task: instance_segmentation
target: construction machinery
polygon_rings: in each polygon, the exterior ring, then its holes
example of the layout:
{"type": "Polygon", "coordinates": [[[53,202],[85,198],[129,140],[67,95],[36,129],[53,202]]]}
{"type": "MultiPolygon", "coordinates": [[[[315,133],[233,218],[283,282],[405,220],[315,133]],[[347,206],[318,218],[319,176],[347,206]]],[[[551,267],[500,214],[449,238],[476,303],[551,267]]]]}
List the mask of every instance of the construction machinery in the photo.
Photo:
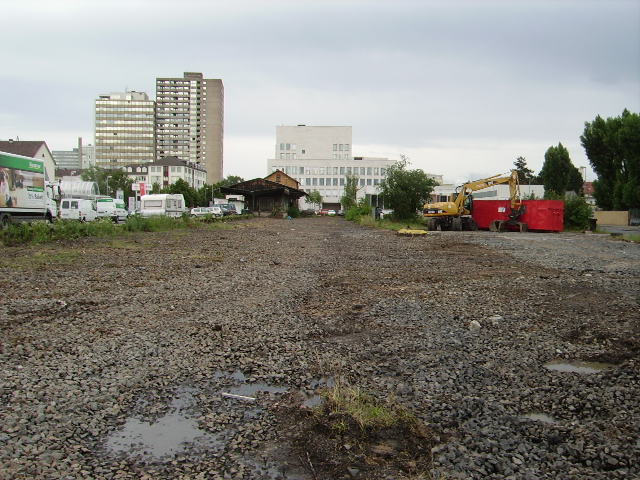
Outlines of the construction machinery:
{"type": "Polygon", "coordinates": [[[524,206],[521,202],[517,170],[512,170],[509,175],[498,174],[487,178],[466,183],[457,188],[453,201],[425,204],[423,208],[423,215],[426,219],[428,230],[477,230],[477,225],[471,216],[471,194],[476,191],[491,187],[500,184],[508,183],[510,188],[510,206],[511,210],[508,214],[509,220],[495,220],[490,223],[490,231],[505,231],[509,225],[515,226],[520,231],[527,231],[527,225],[519,220],[524,212],[524,206]]]}

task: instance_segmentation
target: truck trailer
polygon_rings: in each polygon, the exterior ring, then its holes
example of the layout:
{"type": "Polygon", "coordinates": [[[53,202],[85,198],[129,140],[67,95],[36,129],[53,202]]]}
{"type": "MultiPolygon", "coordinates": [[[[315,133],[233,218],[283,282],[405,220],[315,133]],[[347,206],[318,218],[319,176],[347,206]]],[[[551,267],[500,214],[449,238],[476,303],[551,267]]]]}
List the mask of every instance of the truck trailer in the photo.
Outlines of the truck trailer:
{"type": "Polygon", "coordinates": [[[44,162],[32,158],[4,152],[0,152],[0,227],[5,228],[11,223],[26,221],[44,220],[52,222],[56,219],[58,213],[57,202],[60,196],[60,190],[56,183],[46,181],[44,162]]]}

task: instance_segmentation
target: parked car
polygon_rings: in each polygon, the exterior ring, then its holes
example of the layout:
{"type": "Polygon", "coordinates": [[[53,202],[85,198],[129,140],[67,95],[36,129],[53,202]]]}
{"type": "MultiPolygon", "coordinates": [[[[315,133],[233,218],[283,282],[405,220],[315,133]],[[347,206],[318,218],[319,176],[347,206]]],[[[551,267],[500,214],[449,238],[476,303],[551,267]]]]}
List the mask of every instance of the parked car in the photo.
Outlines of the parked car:
{"type": "Polygon", "coordinates": [[[218,206],[212,206],[208,208],[211,214],[215,217],[222,217],[223,215],[222,209],[218,206]]]}
{"type": "Polygon", "coordinates": [[[318,215],[323,216],[327,216],[329,211],[329,209],[323,209],[325,208],[318,210],[318,215]]]}
{"type": "Polygon", "coordinates": [[[190,214],[192,217],[196,217],[201,216],[210,215],[209,207],[195,207],[190,210],[190,214]]]}
{"type": "Polygon", "coordinates": [[[327,215],[330,216],[334,216],[336,215],[336,211],[332,209],[330,209],[327,211],[327,215]]]}
{"type": "Polygon", "coordinates": [[[223,215],[222,211],[219,206],[214,206],[210,207],[196,207],[191,209],[190,214],[193,217],[197,217],[209,215],[216,217],[220,217],[223,215]]]}
{"type": "Polygon", "coordinates": [[[220,207],[224,216],[232,215],[236,215],[238,213],[237,212],[234,205],[230,204],[219,204],[216,206],[220,207]]]}

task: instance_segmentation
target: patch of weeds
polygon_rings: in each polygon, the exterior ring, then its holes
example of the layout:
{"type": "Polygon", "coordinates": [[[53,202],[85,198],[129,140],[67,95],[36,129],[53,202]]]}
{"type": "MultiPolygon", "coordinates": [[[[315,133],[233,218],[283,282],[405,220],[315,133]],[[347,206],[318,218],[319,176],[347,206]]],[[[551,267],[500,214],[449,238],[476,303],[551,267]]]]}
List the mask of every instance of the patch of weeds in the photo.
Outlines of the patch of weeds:
{"type": "Polygon", "coordinates": [[[333,387],[320,392],[325,399],[324,403],[312,409],[300,408],[301,400],[292,396],[288,405],[282,408],[281,422],[285,427],[302,466],[317,473],[316,478],[343,478],[351,467],[361,471],[360,476],[371,480],[389,478],[429,478],[428,473],[431,467],[431,449],[434,443],[430,430],[413,414],[393,400],[380,400],[374,395],[340,380],[333,387]]]}
{"type": "Polygon", "coordinates": [[[25,255],[3,258],[0,262],[0,266],[12,268],[36,268],[47,265],[57,265],[59,266],[70,265],[76,262],[82,255],[79,251],[38,251],[30,255],[25,255]]]}
{"type": "Polygon", "coordinates": [[[371,395],[364,392],[358,387],[351,386],[339,380],[333,387],[326,390],[325,393],[327,404],[331,410],[329,415],[341,418],[347,417],[359,426],[361,430],[380,428],[388,428],[404,420],[408,413],[397,405],[389,405],[381,403],[371,395]]]}
{"type": "Polygon", "coordinates": [[[624,234],[620,236],[612,237],[616,240],[620,241],[624,241],[634,243],[640,243],[640,234],[624,234]]]}

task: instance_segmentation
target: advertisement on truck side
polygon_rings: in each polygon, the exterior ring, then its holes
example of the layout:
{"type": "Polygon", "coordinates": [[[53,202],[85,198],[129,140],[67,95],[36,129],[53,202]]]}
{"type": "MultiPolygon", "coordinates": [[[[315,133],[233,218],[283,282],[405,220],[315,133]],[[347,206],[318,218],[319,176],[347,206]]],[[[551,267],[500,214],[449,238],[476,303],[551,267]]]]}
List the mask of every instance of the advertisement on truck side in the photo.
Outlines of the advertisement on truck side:
{"type": "Polygon", "coordinates": [[[7,209],[43,209],[45,205],[45,190],[44,163],[35,159],[0,153],[0,208],[7,209]]]}

